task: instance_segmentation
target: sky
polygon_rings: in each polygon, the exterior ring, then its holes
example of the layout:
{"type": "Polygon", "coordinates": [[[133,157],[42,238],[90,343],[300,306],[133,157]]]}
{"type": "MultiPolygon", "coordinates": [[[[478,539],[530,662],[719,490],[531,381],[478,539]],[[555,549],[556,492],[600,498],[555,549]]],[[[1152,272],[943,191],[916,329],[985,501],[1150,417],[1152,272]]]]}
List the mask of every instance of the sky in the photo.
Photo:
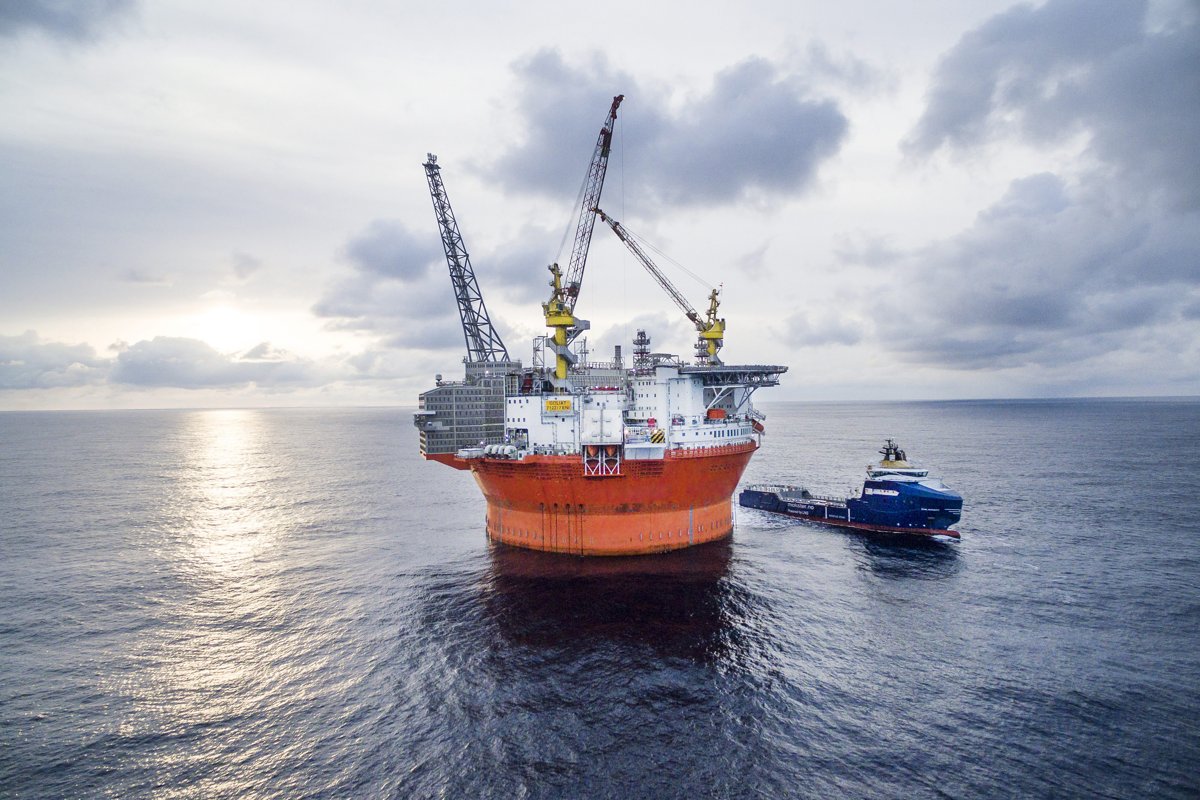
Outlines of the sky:
{"type": "MultiPolygon", "coordinates": [[[[1200,395],[1200,6],[1190,0],[1088,0],[920,2],[578,3],[387,2],[99,0],[2,0],[0,25],[0,409],[412,405],[438,374],[461,377],[465,346],[422,164],[434,152],[491,317],[513,358],[529,363],[533,338],[543,334],[549,263],[568,260],[581,183],[613,95],[623,94],[601,207],[644,241],[670,279],[703,312],[710,288],[721,288],[725,362],[790,366],[769,400],[876,400],[1200,395]]],[[[645,327],[658,351],[691,353],[693,327],[613,233],[597,224],[575,315],[590,320],[590,359],[603,361],[645,327]]]]}

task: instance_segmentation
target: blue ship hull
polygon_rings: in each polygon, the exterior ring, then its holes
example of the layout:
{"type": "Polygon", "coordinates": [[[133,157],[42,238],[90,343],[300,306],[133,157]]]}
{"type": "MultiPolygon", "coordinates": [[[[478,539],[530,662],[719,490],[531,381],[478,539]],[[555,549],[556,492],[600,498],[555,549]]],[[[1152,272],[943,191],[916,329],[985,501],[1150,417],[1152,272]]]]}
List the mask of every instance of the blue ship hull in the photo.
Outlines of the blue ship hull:
{"type": "Polygon", "coordinates": [[[739,505],[831,525],[869,531],[958,538],[960,533],[949,529],[962,518],[962,497],[950,491],[940,491],[920,483],[883,480],[867,480],[861,497],[842,499],[816,497],[804,490],[793,487],[749,487],[739,494],[739,505]]]}

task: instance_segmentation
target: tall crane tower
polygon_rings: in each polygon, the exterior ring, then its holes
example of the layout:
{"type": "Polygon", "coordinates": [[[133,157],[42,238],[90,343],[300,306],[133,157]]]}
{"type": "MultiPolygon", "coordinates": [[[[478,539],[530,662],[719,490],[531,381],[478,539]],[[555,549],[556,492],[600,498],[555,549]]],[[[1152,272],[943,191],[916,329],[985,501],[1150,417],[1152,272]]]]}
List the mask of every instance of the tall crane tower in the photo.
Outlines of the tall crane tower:
{"type": "Polygon", "coordinates": [[[436,156],[430,152],[424,167],[458,306],[468,353],[468,362],[509,362],[508,353],[499,335],[491,324],[475,275],[444,186],[436,156]]]}
{"type": "Polygon", "coordinates": [[[595,212],[614,232],[680,308],[694,325],[699,335],[699,341],[697,347],[697,357],[710,365],[722,364],[717,354],[723,344],[725,328],[725,320],[717,317],[719,306],[719,289],[713,289],[709,297],[709,305],[706,316],[702,317],[650,258],[620,223],[597,208],[595,212]]]}
{"type": "Polygon", "coordinates": [[[575,318],[573,312],[580,290],[594,226],[596,209],[603,187],[618,108],[623,100],[623,94],[614,97],[607,117],[600,131],[581,195],[581,203],[572,252],[565,278],[557,262],[550,265],[552,294],[543,307],[547,326],[553,329],[552,348],[556,355],[555,376],[552,382],[558,389],[566,389],[568,370],[575,357],[569,348],[570,342],[582,331],[590,327],[588,321],[575,318]]]}

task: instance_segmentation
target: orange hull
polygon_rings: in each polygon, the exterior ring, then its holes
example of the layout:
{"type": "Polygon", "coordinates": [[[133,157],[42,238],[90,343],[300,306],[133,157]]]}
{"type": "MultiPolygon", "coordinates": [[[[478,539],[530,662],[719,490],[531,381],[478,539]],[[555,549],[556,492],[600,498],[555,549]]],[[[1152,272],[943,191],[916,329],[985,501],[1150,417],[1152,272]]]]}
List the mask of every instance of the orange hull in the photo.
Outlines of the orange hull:
{"type": "Polygon", "coordinates": [[[486,458],[459,460],[451,466],[470,468],[487,501],[487,535],[494,541],[523,548],[580,555],[634,555],[670,551],[726,538],[733,532],[732,493],[757,446],[756,442],[698,450],[669,452],[664,460],[624,461],[617,476],[585,476],[581,457],[530,455],[519,461],[486,458]]]}

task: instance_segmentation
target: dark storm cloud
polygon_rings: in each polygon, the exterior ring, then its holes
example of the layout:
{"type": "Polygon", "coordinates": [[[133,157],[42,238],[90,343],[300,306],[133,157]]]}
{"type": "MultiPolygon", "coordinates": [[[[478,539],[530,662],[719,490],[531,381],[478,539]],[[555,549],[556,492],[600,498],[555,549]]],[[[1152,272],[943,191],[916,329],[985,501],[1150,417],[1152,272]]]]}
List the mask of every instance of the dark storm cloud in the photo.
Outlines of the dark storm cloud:
{"type": "Polygon", "coordinates": [[[627,95],[618,117],[617,147],[621,147],[621,126],[626,123],[638,143],[622,156],[628,177],[627,190],[652,203],[699,204],[727,204],[755,194],[798,194],[810,186],[818,166],[838,150],[848,130],[848,121],[833,100],[811,97],[801,77],[763,58],[750,58],[717,74],[708,93],[670,105],[668,90],[639,85],[630,75],[612,70],[598,55],[583,66],[568,66],[557,51],[543,50],[515,66],[521,86],[516,103],[523,120],[524,141],[505,152],[488,170],[492,178],[511,190],[537,192],[561,198],[570,195],[580,185],[601,124],[614,94],[627,95]]]}
{"type": "Polygon", "coordinates": [[[909,155],[926,155],[942,147],[968,152],[1003,136],[1017,135],[1034,143],[1054,143],[1084,131],[1089,137],[1089,151],[1120,177],[1133,181],[1143,191],[1162,192],[1173,205],[1191,208],[1200,205],[1200,118],[1200,29],[1195,9],[1184,9],[1180,17],[1153,31],[1146,27],[1147,3],[1124,0],[1099,6],[1088,0],[1051,0],[1041,7],[1019,6],[997,16],[965,36],[939,63],[924,113],[904,145],[909,155]]]}
{"type": "Polygon", "coordinates": [[[81,42],[95,39],[116,20],[131,13],[135,6],[134,0],[8,0],[0,3],[0,37],[14,37],[26,31],[37,31],[56,38],[81,42]]]}
{"type": "Polygon", "coordinates": [[[73,345],[42,340],[32,330],[15,336],[0,335],[0,389],[61,388],[103,383],[112,361],[98,357],[92,346],[83,344],[73,345]]]}
{"type": "Polygon", "coordinates": [[[148,341],[140,341],[119,353],[110,378],[111,382],[142,387],[208,388],[231,387],[253,384],[267,387],[285,385],[311,385],[327,379],[309,362],[279,358],[280,354],[265,343],[257,347],[244,359],[221,353],[202,341],[186,338],[160,336],[148,341]]]}

